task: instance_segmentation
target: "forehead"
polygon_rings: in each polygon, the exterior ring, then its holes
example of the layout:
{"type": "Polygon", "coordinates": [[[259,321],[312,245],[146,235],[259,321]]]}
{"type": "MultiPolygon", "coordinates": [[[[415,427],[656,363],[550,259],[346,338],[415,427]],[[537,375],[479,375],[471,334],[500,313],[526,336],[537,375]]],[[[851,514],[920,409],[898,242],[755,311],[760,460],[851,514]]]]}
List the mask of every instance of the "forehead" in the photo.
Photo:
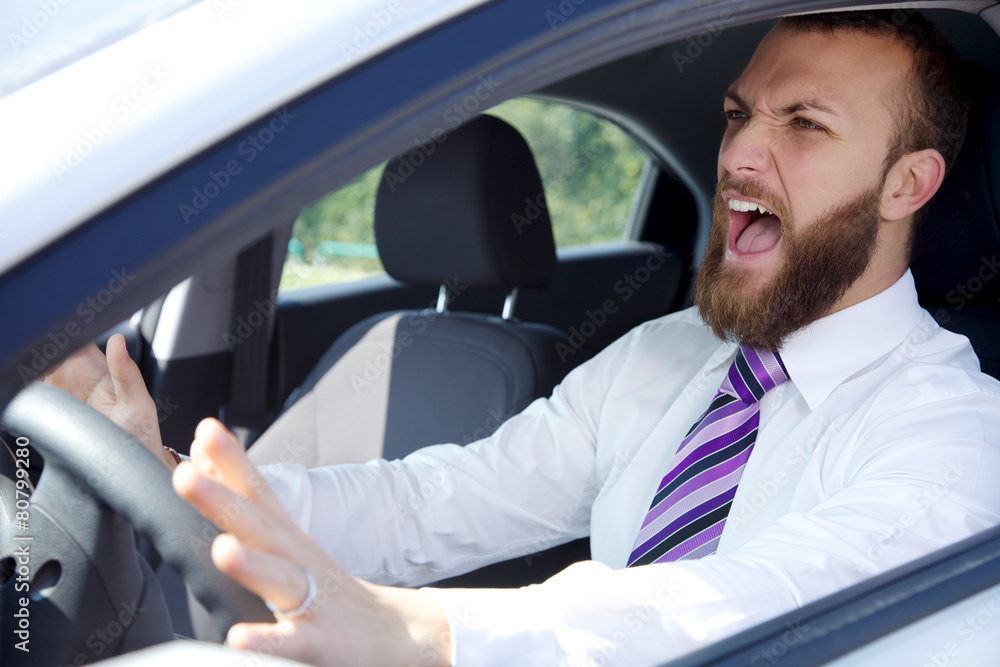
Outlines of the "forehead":
{"type": "Polygon", "coordinates": [[[832,34],[816,31],[797,31],[779,26],[770,32],[761,43],[743,73],[730,89],[741,99],[754,106],[764,105],[773,111],[803,102],[817,102],[847,119],[870,119],[873,114],[894,113],[891,102],[898,98],[909,75],[912,57],[907,48],[897,40],[867,35],[856,31],[840,30],[832,34]]]}

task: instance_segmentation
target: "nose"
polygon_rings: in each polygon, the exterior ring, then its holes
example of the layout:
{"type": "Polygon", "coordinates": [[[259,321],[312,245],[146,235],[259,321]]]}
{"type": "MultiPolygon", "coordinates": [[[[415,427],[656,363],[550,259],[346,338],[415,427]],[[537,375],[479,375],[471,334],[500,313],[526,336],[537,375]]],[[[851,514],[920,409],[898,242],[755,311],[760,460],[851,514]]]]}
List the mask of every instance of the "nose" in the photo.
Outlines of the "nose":
{"type": "Polygon", "coordinates": [[[767,172],[773,166],[773,161],[767,129],[764,125],[751,117],[738,125],[732,125],[727,129],[720,147],[718,169],[720,178],[726,173],[734,175],[760,175],[767,172]]]}

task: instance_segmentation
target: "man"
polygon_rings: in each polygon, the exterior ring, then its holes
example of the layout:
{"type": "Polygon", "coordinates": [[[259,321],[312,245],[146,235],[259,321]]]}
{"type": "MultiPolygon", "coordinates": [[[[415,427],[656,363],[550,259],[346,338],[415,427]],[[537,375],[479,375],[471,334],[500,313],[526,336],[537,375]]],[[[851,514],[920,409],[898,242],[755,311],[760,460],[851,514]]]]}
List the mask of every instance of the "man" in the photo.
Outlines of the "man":
{"type": "MultiPolygon", "coordinates": [[[[768,35],[724,99],[727,129],[721,145],[711,238],[695,287],[696,308],[644,324],[569,375],[548,400],[537,401],[479,444],[427,448],[400,461],[312,470],[291,466],[269,468],[264,485],[235,439],[214,419],[199,425],[188,462],[175,466],[174,488],[210,519],[227,507],[242,507],[212,547],[217,566],[278,609],[278,625],[236,625],[227,637],[233,647],[266,650],[316,664],[656,664],[1000,522],[1000,385],[982,374],[967,340],[941,330],[918,304],[907,266],[915,218],[935,193],[961,142],[965,112],[951,78],[949,48],[919,15],[900,26],[878,12],[785,20],[768,35]],[[516,590],[411,590],[381,584],[417,585],[487,562],[527,553],[590,532],[594,560],[574,565],[542,585],[516,590]],[[397,509],[413,496],[423,500],[412,521],[399,519],[397,509]]],[[[120,337],[114,337],[106,361],[92,349],[71,359],[47,379],[90,401],[174,467],[155,430],[155,409],[120,337]]]]}

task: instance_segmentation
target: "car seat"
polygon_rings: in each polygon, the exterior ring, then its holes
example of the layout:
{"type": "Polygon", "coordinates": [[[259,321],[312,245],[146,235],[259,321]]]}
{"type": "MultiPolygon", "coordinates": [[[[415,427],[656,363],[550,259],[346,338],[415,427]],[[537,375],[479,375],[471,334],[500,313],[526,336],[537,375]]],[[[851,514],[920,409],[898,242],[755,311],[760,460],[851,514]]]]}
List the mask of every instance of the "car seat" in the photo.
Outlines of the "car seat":
{"type": "Polygon", "coordinates": [[[980,359],[982,371],[1000,379],[1000,82],[989,71],[967,63],[962,76],[972,99],[966,138],[956,162],[932,202],[915,241],[911,266],[920,301],[943,326],[969,338],[980,359]]]}
{"type": "MultiPolygon", "coordinates": [[[[291,394],[280,417],[249,450],[254,463],[297,462],[311,467],[381,458],[400,458],[425,445],[448,442],[463,444],[483,438],[538,397],[547,396],[567,372],[587,357],[560,351],[573,348],[569,335],[550,326],[519,321],[514,316],[518,290],[548,286],[557,258],[541,180],[527,143],[513,127],[493,117],[483,116],[391,161],[386,166],[376,197],[375,222],[376,243],[385,269],[392,278],[409,284],[441,286],[435,307],[381,313],[359,322],[334,342],[302,385],[291,394]],[[447,305],[466,290],[501,287],[509,292],[503,313],[452,312],[447,305]]],[[[467,585],[521,585],[543,579],[572,562],[589,556],[585,540],[561,552],[515,563],[463,583],[467,585]]]]}

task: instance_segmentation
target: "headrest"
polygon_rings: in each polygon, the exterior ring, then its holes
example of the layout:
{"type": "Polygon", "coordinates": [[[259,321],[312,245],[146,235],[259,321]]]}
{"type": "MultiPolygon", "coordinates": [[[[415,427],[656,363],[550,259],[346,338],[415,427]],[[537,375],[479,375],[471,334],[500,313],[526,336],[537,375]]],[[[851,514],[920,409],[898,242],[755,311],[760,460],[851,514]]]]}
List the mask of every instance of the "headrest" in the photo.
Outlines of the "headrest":
{"type": "Polygon", "coordinates": [[[556,261],[554,241],[541,180],[528,145],[518,131],[506,123],[491,116],[481,116],[462,127],[433,139],[388,162],[377,193],[374,225],[376,242],[382,263],[390,276],[405,283],[441,285],[446,279],[473,287],[546,287],[551,281],[556,261]]]}
{"type": "Polygon", "coordinates": [[[946,305],[961,308],[968,306],[999,306],[1000,290],[1000,84],[994,76],[982,68],[967,63],[963,75],[967,89],[972,98],[967,135],[956,163],[932,201],[915,243],[911,265],[918,293],[923,304],[946,305]]]}

